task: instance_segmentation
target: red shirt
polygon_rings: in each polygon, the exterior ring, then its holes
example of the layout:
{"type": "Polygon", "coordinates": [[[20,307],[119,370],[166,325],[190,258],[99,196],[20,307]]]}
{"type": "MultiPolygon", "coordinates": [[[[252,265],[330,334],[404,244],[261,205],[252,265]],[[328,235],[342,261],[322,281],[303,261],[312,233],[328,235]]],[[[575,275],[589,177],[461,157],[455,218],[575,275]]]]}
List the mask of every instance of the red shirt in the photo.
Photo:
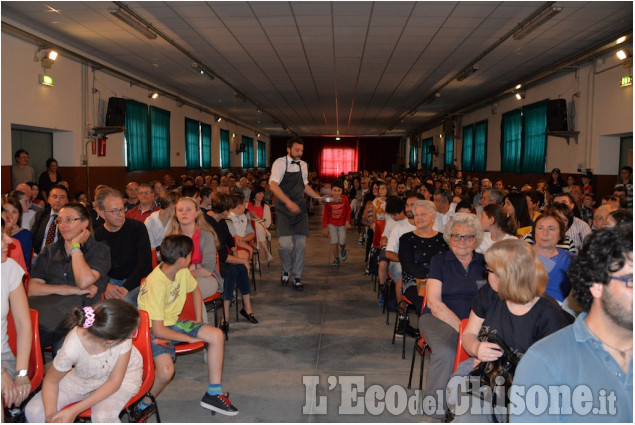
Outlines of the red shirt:
{"type": "Polygon", "coordinates": [[[329,223],[335,226],[344,226],[350,219],[351,213],[351,209],[349,201],[346,195],[342,195],[343,202],[339,203],[335,203],[325,204],[323,212],[323,226],[325,229],[329,223]]]}
{"type": "Polygon", "coordinates": [[[128,218],[143,222],[154,212],[159,210],[161,208],[157,205],[155,203],[150,210],[145,211],[141,211],[139,203],[136,206],[126,212],[126,218],[128,218]]]}

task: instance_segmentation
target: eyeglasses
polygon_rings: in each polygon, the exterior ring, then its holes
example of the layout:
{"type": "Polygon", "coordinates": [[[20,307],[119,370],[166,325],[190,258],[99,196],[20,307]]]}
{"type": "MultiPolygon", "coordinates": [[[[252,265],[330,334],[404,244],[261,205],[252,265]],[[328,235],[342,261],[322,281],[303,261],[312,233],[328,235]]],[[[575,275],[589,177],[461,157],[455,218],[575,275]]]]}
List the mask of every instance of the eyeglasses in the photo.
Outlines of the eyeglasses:
{"type": "Polygon", "coordinates": [[[450,236],[451,240],[455,242],[459,242],[462,238],[465,242],[471,242],[475,239],[475,235],[465,235],[455,234],[451,234],[450,236]]]}
{"type": "Polygon", "coordinates": [[[609,277],[612,279],[617,280],[623,282],[626,286],[628,288],[633,288],[633,277],[632,275],[628,276],[616,276],[610,275],[609,277]]]}
{"type": "Polygon", "coordinates": [[[127,208],[123,207],[119,209],[105,210],[103,211],[106,213],[113,214],[111,215],[125,214],[127,208]]]}
{"type": "Polygon", "coordinates": [[[64,217],[59,217],[55,219],[56,226],[57,225],[59,225],[63,223],[70,224],[74,223],[76,221],[80,220],[85,220],[84,218],[64,217]]]}

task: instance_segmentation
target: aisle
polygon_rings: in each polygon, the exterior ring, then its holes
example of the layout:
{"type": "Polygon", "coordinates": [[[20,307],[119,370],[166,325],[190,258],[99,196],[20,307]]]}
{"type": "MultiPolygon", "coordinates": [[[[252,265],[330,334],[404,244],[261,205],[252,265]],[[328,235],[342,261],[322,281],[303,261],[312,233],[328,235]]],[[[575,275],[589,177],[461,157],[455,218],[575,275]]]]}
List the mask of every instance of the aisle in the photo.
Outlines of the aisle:
{"type": "MultiPolygon", "coordinates": [[[[349,232],[349,259],[337,270],[328,265],[328,240],[321,234],[321,212],[319,208],[311,219],[303,281],[305,288],[301,291],[280,285],[281,268],[278,261],[270,267],[264,266],[262,276],[257,279],[257,292],[253,293],[253,309],[260,322],[254,326],[241,317],[237,324],[233,306],[230,325],[229,340],[226,344],[223,389],[231,393],[231,399],[241,412],[234,418],[217,415],[212,418],[210,413],[199,406],[199,400],[207,386],[207,375],[202,352],[177,357],[175,379],[158,399],[162,420],[168,422],[409,422],[427,421],[427,417],[413,416],[407,410],[399,415],[393,415],[384,408],[381,397],[375,414],[368,413],[374,403],[364,406],[363,396],[371,385],[379,385],[385,390],[395,384],[407,391],[407,398],[414,392],[406,389],[413,343],[412,337],[407,339],[406,360],[401,360],[401,339],[391,345],[394,312],[387,327],[369,277],[363,274],[364,248],[357,243],[357,233],[353,228],[349,232]],[[348,380],[364,380],[365,385],[358,408],[363,414],[338,414],[340,406],[350,413],[356,409],[345,409],[340,382],[348,380]],[[306,409],[314,414],[303,414],[307,397],[303,377],[319,376],[317,395],[306,409]],[[336,385],[328,391],[330,378],[336,385]],[[316,414],[325,408],[326,414],[316,414]],[[319,397],[326,396],[326,402],[319,397]]],[[[277,239],[272,240],[274,257],[278,260],[277,239]]]]}

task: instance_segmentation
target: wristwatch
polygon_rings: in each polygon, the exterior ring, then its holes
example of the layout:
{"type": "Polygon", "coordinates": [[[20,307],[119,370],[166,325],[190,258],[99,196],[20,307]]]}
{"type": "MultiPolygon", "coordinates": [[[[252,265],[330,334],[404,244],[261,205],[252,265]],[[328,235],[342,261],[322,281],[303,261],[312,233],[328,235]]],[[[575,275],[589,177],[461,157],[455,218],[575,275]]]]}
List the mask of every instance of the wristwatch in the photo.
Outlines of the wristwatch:
{"type": "Polygon", "coordinates": [[[18,378],[28,377],[28,370],[26,369],[21,369],[23,370],[18,370],[16,374],[16,378],[20,377],[18,378]]]}

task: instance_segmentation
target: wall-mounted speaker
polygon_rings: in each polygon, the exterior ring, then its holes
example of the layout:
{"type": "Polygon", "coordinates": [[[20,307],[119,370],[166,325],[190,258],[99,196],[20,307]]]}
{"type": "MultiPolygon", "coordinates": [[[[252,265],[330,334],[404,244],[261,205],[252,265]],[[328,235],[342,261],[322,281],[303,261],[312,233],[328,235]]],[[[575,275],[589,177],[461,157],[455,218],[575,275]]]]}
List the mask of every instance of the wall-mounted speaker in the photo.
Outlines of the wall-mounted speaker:
{"type": "Polygon", "coordinates": [[[111,97],[108,101],[108,105],[105,123],[105,126],[125,127],[126,99],[121,98],[111,97]]]}
{"type": "Polygon", "coordinates": [[[565,99],[554,99],[548,101],[547,110],[547,127],[548,131],[568,131],[567,112],[567,107],[565,99]]]}

